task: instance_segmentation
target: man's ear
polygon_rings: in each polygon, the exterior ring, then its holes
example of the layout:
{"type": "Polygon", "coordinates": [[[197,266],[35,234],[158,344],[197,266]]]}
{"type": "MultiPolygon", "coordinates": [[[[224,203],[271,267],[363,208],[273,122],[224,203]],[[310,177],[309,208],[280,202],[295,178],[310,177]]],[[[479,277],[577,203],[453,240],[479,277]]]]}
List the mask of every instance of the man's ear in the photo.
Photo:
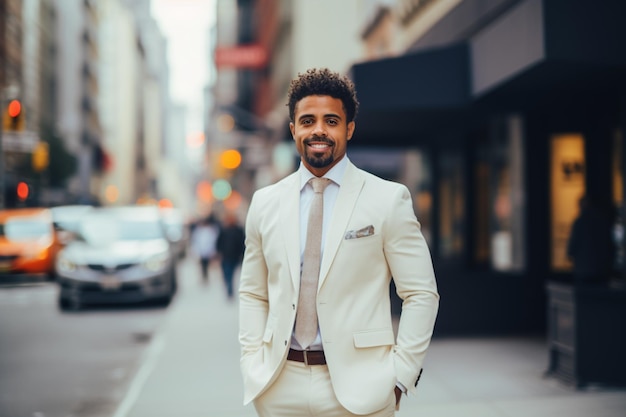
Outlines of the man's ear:
{"type": "Polygon", "coordinates": [[[349,141],[352,137],[355,130],[355,123],[356,122],[352,121],[348,123],[347,128],[347,138],[349,141]]]}
{"type": "Polygon", "coordinates": [[[293,122],[290,122],[289,125],[290,131],[292,135],[292,137],[295,141],[295,126],[293,122]]]}

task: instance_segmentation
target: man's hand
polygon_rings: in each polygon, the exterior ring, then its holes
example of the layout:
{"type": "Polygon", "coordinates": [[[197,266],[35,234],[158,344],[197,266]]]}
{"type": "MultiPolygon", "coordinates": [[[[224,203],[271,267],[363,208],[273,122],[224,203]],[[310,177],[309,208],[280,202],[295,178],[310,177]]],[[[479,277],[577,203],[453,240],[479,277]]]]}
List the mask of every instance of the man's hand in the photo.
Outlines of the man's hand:
{"type": "Polygon", "coordinates": [[[402,395],[402,390],[397,386],[396,385],[394,392],[395,390],[396,406],[396,411],[400,410],[399,409],[400,400],[402,395]]]}

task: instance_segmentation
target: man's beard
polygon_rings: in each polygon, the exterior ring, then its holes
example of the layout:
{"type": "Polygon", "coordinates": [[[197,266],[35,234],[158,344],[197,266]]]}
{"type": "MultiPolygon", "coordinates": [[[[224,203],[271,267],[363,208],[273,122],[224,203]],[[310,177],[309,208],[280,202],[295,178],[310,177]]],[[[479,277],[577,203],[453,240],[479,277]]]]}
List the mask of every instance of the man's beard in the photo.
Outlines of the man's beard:
{"type": "Polygon", "coordinates": [[[334,162],[334,156],[332,152],[327,156],[324,156],[326,152],[319,152],[311,151],[308,147],[308,142],[323,142],[329,144],[330,146],[334,146],[334,143],[328,140],[322,138],[316,137],[312,137],[312,138],[304,142],[305,147],[304,150],[304,158],[309,165],[315,168],[322,168],[326,167],[330,165],[334,162]],[[316,157],[316,154],[321,155],[316,157]]]}
{"type": "Polygon", "coordinates": [[[318,157],[309,153],[305,153],[305,159],[307,163],[311,166],[315,168],[321,168],[331,165],[334,160],[334,156],[331,154],[326,157],[318,157]]]}

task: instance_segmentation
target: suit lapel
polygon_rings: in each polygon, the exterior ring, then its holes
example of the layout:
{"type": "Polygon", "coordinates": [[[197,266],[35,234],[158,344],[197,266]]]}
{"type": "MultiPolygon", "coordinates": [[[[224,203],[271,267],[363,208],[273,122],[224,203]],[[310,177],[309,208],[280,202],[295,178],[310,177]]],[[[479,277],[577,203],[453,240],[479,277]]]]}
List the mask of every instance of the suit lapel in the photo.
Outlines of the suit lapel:
{"type": "Polygon", "coordinates": [[[355,205],[364,183],[364,179],[360,174],[358,169],[350,162],[346,169],[335,204],[326,237],[319,278],[318,288],[320,288],[325,280],[330,267],[340,244],[344,237],[344,233],[346,229],[355,205]]]}
{"type": "Polygon", "coordinates": [[[280,215],[277,221],[280,222],[283,238],[288,266],[291,276],[294,288],[297,291],[300,285],[300,222],[299,218],[300,208],[300,177],[297,170],[291,177],[286,179],[286,185],[280,197],[280,215]]]}

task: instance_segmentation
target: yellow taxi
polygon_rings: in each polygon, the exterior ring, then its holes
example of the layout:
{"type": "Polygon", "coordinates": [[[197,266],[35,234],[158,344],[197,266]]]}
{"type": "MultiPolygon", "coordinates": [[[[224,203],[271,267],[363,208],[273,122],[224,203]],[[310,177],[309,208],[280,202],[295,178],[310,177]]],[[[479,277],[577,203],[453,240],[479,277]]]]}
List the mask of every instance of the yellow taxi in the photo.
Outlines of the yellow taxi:
{"type": "Polygon", "coordinates": [[[0,210],[0,274],[47,274],[51,279],[54,275],[54,266],[57,253],[60,249],[61,245],[54,230],[52,213],[50,209],[44,208],[16,208],[0,210]]]}

